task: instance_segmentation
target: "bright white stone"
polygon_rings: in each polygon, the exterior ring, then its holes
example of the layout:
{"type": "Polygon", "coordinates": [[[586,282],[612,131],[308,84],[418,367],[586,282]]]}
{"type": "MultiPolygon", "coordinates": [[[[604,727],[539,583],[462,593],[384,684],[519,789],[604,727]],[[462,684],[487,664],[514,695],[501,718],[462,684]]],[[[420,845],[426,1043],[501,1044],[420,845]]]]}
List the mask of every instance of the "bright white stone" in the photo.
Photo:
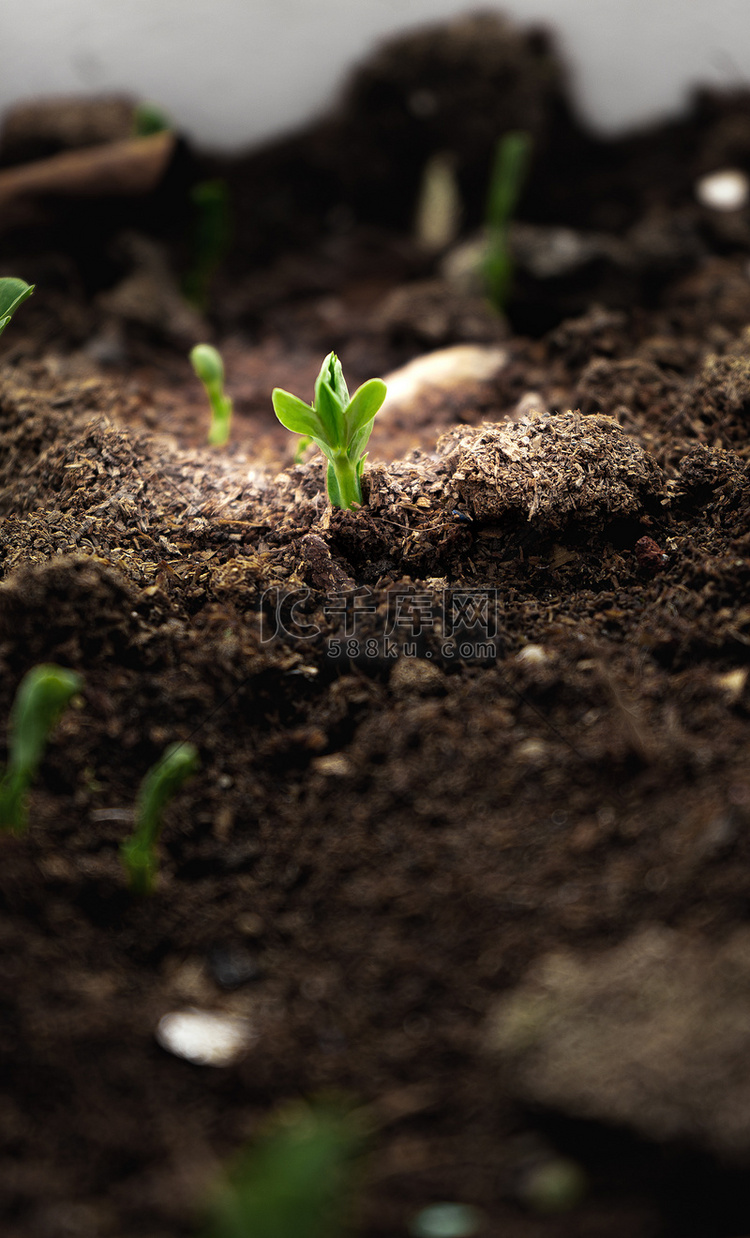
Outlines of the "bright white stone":
{"type": "Polygon", "coordinates": [[[255,1038],[248,1021],[240,1017],[221,1014],[210,1014],[194,1007],[178,1012],[172,1012],[163,1016],[156,1029],[156,1039],[163,1048],[175,1055],[196,1064],[219,1067],[229,1065],[237,1060],[255,1038]]]}
{"type": "Polygon", "coordinates": [[[516,660],[525,663],[535,665],[541,665],[549,661],[549,654],[540,646],[536,644],[527,644],[516,656],[516,660]]]}
{"type": "Polygon", "coordinates": [[[383,409],[384,413],[395,405],[407,406],[414,401],[428,388],[451,391],[473,382],[486,382],[495,377],[507,362],[507,352],[500,348],[490,346],[463,344],[436,351],[416,358],[404,366],[386,376],[387,394],[383,409]]]}
{"type": "Polygon", "coordinates": [[[719,211],[736,211],[746,206],[750,197],[750,181],[745,173],[737,169],[725,169],[702,177],[696,184],[695,189],[696,197],[701,205],[719,211]]]}

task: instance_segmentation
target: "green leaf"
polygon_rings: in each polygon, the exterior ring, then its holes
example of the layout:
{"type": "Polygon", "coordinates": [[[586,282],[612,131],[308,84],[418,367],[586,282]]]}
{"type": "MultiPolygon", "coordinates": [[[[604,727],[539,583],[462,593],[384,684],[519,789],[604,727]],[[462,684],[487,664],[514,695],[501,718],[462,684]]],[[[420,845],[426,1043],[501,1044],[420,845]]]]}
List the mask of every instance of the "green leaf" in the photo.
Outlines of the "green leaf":
{"type": "Polygon", "coordinates": [[[346,410],[347,443],[350,444],[357,432],[373,421],[385,399],[387,391],[385,383],[377,377],[363,384],[356,392],[346,410]]]}
{"type": "Polygon", "coordinates": [[[317,413],[327,441],[331,447],[337,449],[345,446],[346,436],[343,407],[340,401],[332,389],[328,382],[318,380],[316,384],[315,412],[317,413]]]}
{"type": "Polygon", "coordinates": [[[362,454],[372,432],[374,422],[370,421],[363,426],[351,440],[348,449],[348,454],[354,461],[358,461],[362,454]]]}
{"type": "Polygon", "coordinates": [[[334,380],[334,375],[332,371],[333,363],[335,359],[335,354],[331,352],[325,357],[315,382],[313,406],[317,407],[319,388],[326,382],[332,387],[334,380]]]}
{"type": "Polygon", "coordinates": [[[16,310],[33,292],[35,286],[15,277],[1,277],[0,282],[0,335],[16,310]]]}
{"type": "Polygon", "coordinates": [[[320,437],[323,428],[314,410],[297,397],[282,389],[275,388],[272,393],[272,401],[275,413],[281,424],[288,430],[314,438],[320,437]]]}
{"type": "Polygon", "coordinates": [[[345,381],[341,364],[336,354],[330,353],[330,376],[328,381],[335,395],[340,401],[342,408],[346,408],[350,401],[347,385],[345,381]]]}
{"type": "Polygon", "coordinates": [[[0,281],[0,316],[11,316],[22,302],[26,300],[33,292],[35,286],[29,285],[23,280],[12,277],[2,277],[0,281]]]}
{"type": "Polygon", "coordinates": [[[325,455],[330,459],[333,449],[328,440],[325,429],[316,411],[289,392],[277,388],[272,391],[272,402],[277,418],[284,427],[294,433],[302,434],[307,440],[314,442],[325,455]]]}

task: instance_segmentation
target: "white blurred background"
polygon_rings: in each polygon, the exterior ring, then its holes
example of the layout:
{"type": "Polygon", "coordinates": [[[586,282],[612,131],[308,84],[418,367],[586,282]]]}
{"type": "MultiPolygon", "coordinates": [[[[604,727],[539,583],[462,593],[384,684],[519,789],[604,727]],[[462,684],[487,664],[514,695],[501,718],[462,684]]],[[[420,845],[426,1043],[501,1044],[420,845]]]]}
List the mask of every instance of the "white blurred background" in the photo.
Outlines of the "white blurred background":
{"type": "Polygon", "coordinates": [[[746,0],[508,0],[479,4],[465,0],[25,0],[17,5],[3,0],[0,26],[3,66],[0,76],[0,119],[11,103],[41,95],[124,92],[161,104],[180,128],[204,147],[226,150],[247,148],[295,128],[331,104],[351,68],[387,36],[464,12],[498,10],[524,25],[541,23],[552,29],[571,75],[579,111],[598,132],[609,135],[680,111],[693,85],[736,86],[750,84],[750,2],[746,0]]]}

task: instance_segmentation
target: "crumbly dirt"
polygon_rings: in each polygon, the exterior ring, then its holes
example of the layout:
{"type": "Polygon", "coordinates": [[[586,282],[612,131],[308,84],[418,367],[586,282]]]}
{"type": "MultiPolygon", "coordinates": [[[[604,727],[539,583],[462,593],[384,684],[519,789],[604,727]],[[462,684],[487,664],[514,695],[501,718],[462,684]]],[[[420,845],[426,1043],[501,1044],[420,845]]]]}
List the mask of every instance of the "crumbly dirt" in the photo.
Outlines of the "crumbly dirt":
{"type": "MultiPolygon", "coordinates": [[[[39,283],[3,337],[0,392],[0,720],[27,668],[48,660],[79,670],[86,685],[53,734],[31,795],[29,834],[1,840],[0,1209],[7,1238],[176,1238],[194,1233],[200,1201],[220,1166],[284,1100],[336,1091],[367,1107],[374,1129],[359,1217],[362,1238],[401,1236],[420,1207],[444,1199],[476,1204],[484,1219],[476,1238],[736,1238],[750,1229],[745,1146],[730,1159],[714,1118],[650,1130],[634,1112],[633,1093],[581,1110],[554,1081],[535,1093],[488,1041],[500,1001],[525,992],[527,970],[564,950],[576,975],[596,976],[619,943],[667,930],[675,958],[723,959],[747,921],[750,892],[750,279],[750,211],[714,215],[694,201],[694,178],[728,162],[750,169],[750,97],[701,97],[683,121],[605,145],[577,125],[548,42],[481,23],[406,40],[375,56],[336,113],[307,133],[233,164],[207,160],[181,146],[163,185],[145,200],[18,202],[0,228],[0,269],[39,283]],[[492,144],[503,127],[528,126],[540,152],[518,212],[538,248],[553,225],[588,234],[569,270],[521,261],[507,322],[451,281],[411,235],[415,166],[457,142],[466,108],[474,119],[459,168],[468,232],[478,221],[492,144]],[[268,395],[276,384],[308,397],[324,352],[339,350],[351,388],[430,350],[470,342],[504,350],[504,363],[480,381],[417,398],[375,428],[360,511],[330,511],[320,456],[293,462],[294,444],[274,420],[268,395]],[[148,900],[131,897],[118,861],[140,779],[170,742],[192,740],[202,765],[165,812],[158,891],[148,900]],[[204,313],[185,312],[177,293],[191,220],[183,187],[205,174],[223,174],[235,200],[236,235],[204,313]],[[257,1038],[244,1059],[220,1069],[169,1056],[153,1036],[161,1015],[190,1006],[248,1017],[257,1038]],[[227,450],[206,447],[206,410],[185,353],[200,335],[221,345],[237,415],[227,450]],[[562,1157],[583,1168],[588,1186],[571,1212],[543,1212],[530,1177],[562,1157]]],[[[669,1109],[671,1085],[691,1113],[690,1072],[658,1077],[658,1104],[669,1109]]],[[[623,991],[614,978],[596,988],[602,1026],[611,1029],[623,991]]],[[[701,1040],[686,997],[682,1044],[701,1040]]],[[[750,1047],[734,1023],[729,1058],[750,1047]]]]}

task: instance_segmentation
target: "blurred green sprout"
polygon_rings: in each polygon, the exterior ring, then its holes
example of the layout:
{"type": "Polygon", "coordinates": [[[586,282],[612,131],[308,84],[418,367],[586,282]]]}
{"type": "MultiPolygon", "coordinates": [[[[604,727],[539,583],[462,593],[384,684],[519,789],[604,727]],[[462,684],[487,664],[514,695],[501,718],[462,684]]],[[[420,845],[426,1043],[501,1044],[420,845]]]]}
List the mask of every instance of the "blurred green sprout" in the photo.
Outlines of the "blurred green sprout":
{"type": "Polygon", "coordinates": [[[312,440],[310,436],[301,436],[298,440],[296,449],[293,456],[293,461],[296,466],[303,462],[305,454],[312,443],[312,440]]]}
{"type": "Polygon", "coordinates": [[[533,1167],[525,1176],[521,1183],[520,1194],[527,1206],[537,1213],[550,1215],[556,1213],[562,1213],[572,1210],[586,1197],[589,1185],[587,1175],[581,1166],[576,1162],[564,1157],[557,1157],[533,1167]]]}
{"type": "Polygon", "coordinates": [[[183,280],[183,292],[188,301],[202,312],[207,309],[211,281],[230,248],[233,231],[230,191],[227,182],[222,177],[197,182],[190,191],[193,219],[189,238],[190,264],[183,280]]]}
{"type": "Polygon", "coordinates": [[[351,1230],[352,1203],[358,1181],[358,1159],[363,1149],[363,1135],[352,1116],[340,1104],[291,1104],[274,1116],[264,1134],[235,1160],[209,1204],[208,1221],[201,1238],[344,1238],[351,1230]]]}
{"type": "Polygon", "coordinates": [[[179,742],[169,746],[160,759],[146,774],[139,788],[136,807],[136,828],[134,834],[120,846],[120,857],[127,874],[131,892],[140,895],[149,895],[153,891],[158,873],[156,846],[161,828],[163,811],[168,803],[182,785],[198,768],[198,752],[192,744],[179,742]]]}
{"type": "Polygon", "coordinates": [[[133,118],[133,130],[134,136],[139,137],[151,136],[158,133],[171,131],[174,127],[169,115],[157,104],[147,101],[142,101],[136,105],[133,118]]]}
{"type": "Polygon", "coordinates": [[[309,406],[297,397],[276,387],[272,394],[273,407],[278,419],[285,428],[314,442],[328,459],[327,492],[333,506],[347,509],[362,504],[361,476],[366,457],[364,450],[372,431],[373,422],[385,399],[387,387],[379,378],[368,379],[350,399],[339,359],[332,351],[325,359],[315,384],[314,402],[309,406]]]}
{"type": "Polygon", "coordinates": [[[224,364],[220,354],[216,348],[208,344],[198,344],[190,351],[190,358],[194,371],[205,387],[211,410],[211,420],[208,437],[209,444],[213,446],[224,446],[229,440],[233,407],[231,398],[224,394],[224,364]]]}
{"type": "Polygon", "coordinates": [[[509,226],[519,200],[528,171],[532,147],[532,137],[525,131],[512,131],[503,135],[496,148],[491,175],[486,217],[486,246],[483,267],[484,282],[488,297],[497,311],[503,312],[508,302],[513,276],[513,266],[509,245],[509,226]]]}
{"type": "Polygon", "coordinates": [[[20,305],[32,295],[35,285],[30,285],[21,279],[13,277],[0,277],[0,335],[10,321],[13,315],[20,305]]]}
{"type": "Polygon", "coordinates": [[[28,822],[27,800],[29,787],[38,769],[51,731],[74,694],[80,691],[83,685],[83,679],[76,673],[52,664],[39,664],[26,674],[18,687],[11,711],[9,734],[9,758],[6,772],[0,783],[0,827],[20,835],[26,830],[28,822]]]}

